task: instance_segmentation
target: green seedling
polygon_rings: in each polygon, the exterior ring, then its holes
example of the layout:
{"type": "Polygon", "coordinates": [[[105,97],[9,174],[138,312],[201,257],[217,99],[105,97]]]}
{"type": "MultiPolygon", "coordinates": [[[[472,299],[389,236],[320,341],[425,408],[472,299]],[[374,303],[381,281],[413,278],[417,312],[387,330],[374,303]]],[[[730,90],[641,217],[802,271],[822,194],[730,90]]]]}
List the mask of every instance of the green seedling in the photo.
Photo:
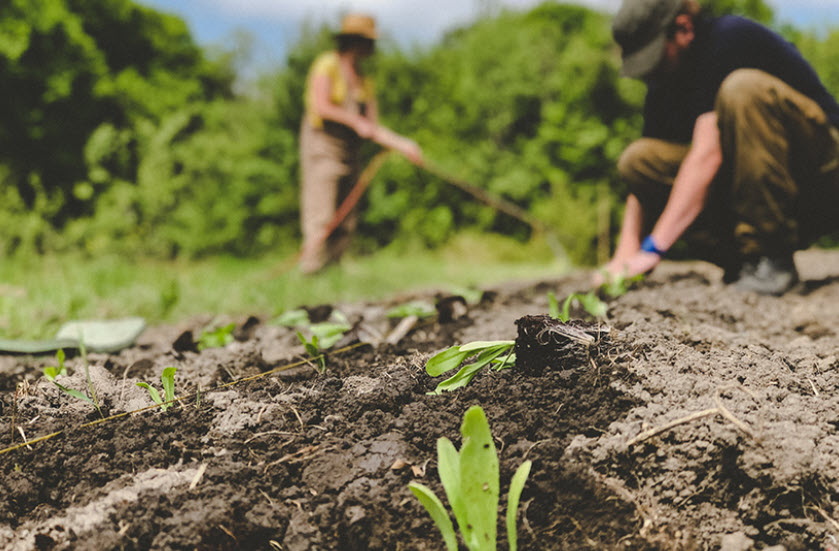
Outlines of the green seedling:
{"type": "Polygon", "coordinates": [[[405,318],[410,316],[414,316],[420,319],[427,318],[436,315],[436,309],[429,303],[421,301],[413,301],[391,308],[386,314],[388,318],[405,318]]]}
{"type": "Polygon", "coordinates": [[[176,371],[176,367],[166,367],[163,371],[161,377],[162,386],[164,391],[164,397],[162,398],[157,390],[147,383],[143,382],[136,383],[137,386],[148,390],[153,401],[160,406],[161,410],[166,411],[172,405],[171,402],[175,399],[174,386],[174,376],[176,371]]]}
{"type": "Polygon", "coordinates": [[[628,278],[625,273],[612,275],[605,269],[601,271],[604,283],[600,287],[605,294],[610,297],[615,298],[622,296],[628,292],[629,288],[632,284],[643,280],[645,274],[638,274],[628,278]]]}
{"type": "MultiPolygon", "coordinates": [[[[98,408],[94,400],[82,392],[77,390],[68,388],[56,381],[56,379],[59,375],[66,376],[67,372],[64,362],[66,357],[63,349],[59,349],[56,355],[58,366],[50,366],[44,368],[44,376],[60,389],[64,393],[75,398],[85,401],[98,408]]],[[[88,383],[90,387],[90,380],[88,375],[88,383]]]]}
{"type": "MultiPolygon", "coordinates": [[[[463,443],[459,453],[448,438],[441,438],[437,440],[438,468],[439,476],[464,541],[469,551],[494,551],[496,547],[496,527],[500,489],[498,456],[487,419],[481,407],[473,406],[465,413],[461,429],[463,443]]],[[[457,538],[451,518],[441,501],[430,488],[412,481],[408,487],[428,512],[441,532],[448,551],[458,551],[457,538]]],[[[520,496],[531,469],[531,461],[526,461],[521,464],[512,478],[508,495],[506,526],[509,550],[517,551],[517,536],[516,521],[520,496]]]]}
{"type": "Polygon", "coordinates": [[[326,361],[325,356],[322,352],[319,345],[319,339],[317,335],[313,335],[311,341],[308,341],[302,333],[298,330],[297,335],[300,341],[301,341],[310,357],[317,362],[316,367],[319,373],[324,373],[326,368],[326,361]]]}
{"type": "Polygon", "coordinates": [[[560,311],[558,301],[553,291],[549,291],[547,295],[548,297],[549,315],[554,318],[562,320],[560,311]]]}
{"type": "Polygon", "coordinates": [[[232,334],[235,328],[235,322],[213,330],[207,330],[203,331],[199,339],[198,346],[199,351],[210,348],[221,348],[233,342],[234,338],[232,334]]]}
{"type": "Polygon", "coordinates": [[[271,321],[271,324],[289,327],[306,326],[310,325],[310,322],[308,314],[304,309],[295,309],[293,310],[289,310],[283,313],[271,321]]]}
{"type": "Polygon", "coordinates": [[[445,391],[451,391],[467,385],[482,368],[488,366],[497,371],[513,367],[515,363],[514,341],[477,341],[463,345],[454,346],[435,355],[426,363],[426,371],[430,376],[435,377],[457,368],[467,359],[476,356],[475,361],[464,366],[453,376],[439,383],[432,394],[441,394],[445,391]]]}
{"type": "Polygon", "coordinates": [[[585,311],[593,317],[598,318],[604,317],[608,310],[608,305],[597,297],[593,291],[585,294],[577,293],[573,293],[567,297],[563,304],[562,310],[557,318],[564,323],[570,321],[570,309],[574,301],[578,301],[585,311]]]}
{"type": "Polygon", "coordinates": [[[460,296],[470,305],[475,305],[481,302],[484,295],[484,292],[480,289],[464,287],[454,287],[449,290],[453,295],[460,296]]]}

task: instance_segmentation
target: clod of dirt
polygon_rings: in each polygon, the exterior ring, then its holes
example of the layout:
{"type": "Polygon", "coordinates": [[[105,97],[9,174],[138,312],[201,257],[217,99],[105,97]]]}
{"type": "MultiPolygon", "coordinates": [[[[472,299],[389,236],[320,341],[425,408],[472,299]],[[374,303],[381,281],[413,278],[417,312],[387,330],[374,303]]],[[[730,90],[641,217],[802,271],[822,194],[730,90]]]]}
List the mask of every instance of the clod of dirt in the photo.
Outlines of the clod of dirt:
{"type": "Polygon", "coordinates": [[[172,345],[173,350],[179,353],[188,352],[198,352],[197,344],[194,338],[192,331],[188,330],[179,335],[172,345]]]}
{"type": "Polygon", "coordinates": [[[233,333],[233,336],[236,341],[243,342],[250,340],[254,337],[257,328],[260,324],[259,318],[254,316],[250,316],[241,327],[236,328],[233,333]]]}
{"type": "Polygon", "coordinates": [[[517,320],[518,336],[515,342],[516,366],[521,372],[531,375],[540,375],[548,367],[559,369],[569,369],[577,367],[600,354],[603,347],[609,343],[609,328],[596,323],[574,320],[565,323],[548,315],[528,315],[517,320]]]}

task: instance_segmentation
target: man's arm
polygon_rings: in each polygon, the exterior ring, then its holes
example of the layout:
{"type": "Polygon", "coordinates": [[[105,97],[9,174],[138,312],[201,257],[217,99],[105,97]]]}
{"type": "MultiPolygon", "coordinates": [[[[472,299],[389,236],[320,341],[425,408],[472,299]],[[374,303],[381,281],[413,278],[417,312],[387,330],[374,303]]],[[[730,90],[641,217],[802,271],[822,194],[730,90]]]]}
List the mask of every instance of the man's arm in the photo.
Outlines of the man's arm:
{"type": "Polygon", "coordinates": [[[668,201],[651,234],[654,242],[659,249],[666,250],[670,248],[696,219],[704,207],[710,187],[722,163],[722,152],[720,144],[716,112],[709,112],[698,117],[694,128],[692,145],[677,174],[668,201]]]}
{"type": "MultiPolygon", "coordinates": [[[[667,251],[696,219],[704,207],[710,187],[722,163],[722,152],[720,144],[716,113],[709,112],[698,117],[694,127],[692,145],[678,172],[664,210],[655,225],[651,235],[653,243],[657,249],[667,251]]],[[[627,231],[639,231],[637,222],[642,214],[638,208],[629,209],[634,206],[628,199],[624,223],[621,234],[621,242],[614,258],[605,268],[613,276],[624,274],[630,277],[650,271],[657,265],[661,258],[658,254],[638,249],[639,237],[637,241],[625,235],[627,231]],[[630,244],[635,246],[634,254],[625,255],[630,244]],[[636,223],[629,224],[625,218],[628,214],[636,223]]],[[[596,277],[595,282],[601,281],[596,277]]]]}

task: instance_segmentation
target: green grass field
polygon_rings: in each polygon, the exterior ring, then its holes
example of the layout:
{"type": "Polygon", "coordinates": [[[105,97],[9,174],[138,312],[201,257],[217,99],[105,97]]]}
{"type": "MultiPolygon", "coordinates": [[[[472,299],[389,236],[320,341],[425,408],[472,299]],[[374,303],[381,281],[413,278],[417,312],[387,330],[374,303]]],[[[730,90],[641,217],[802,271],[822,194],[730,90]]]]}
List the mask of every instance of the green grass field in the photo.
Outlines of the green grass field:
{"type": "Polygon", "coordinates": [[[79,319],[110,319],[128,316],[142,316],[151,324],[174,322],[198,315],[245,315],[272,316],[299,305],[383,299],[407,291],[428,289],[449,290],[465,287],[477,287],[508,280],[556,277],[571,269],[568,264],[555,259],[543,243],[520,244],[503,238],[480,236],[460,236],[445,249],[433,252],[383,250],[372,256],[350,256],[338,267],[332,267],[315,276],[304,277],[281,256],[256,259],[216,258],[197,261],[165,261],[125,258],[114,256],[86,259],[78,255],[14,258],[0,260],[0,338],[51,338],[63,322],[79,319]]]}

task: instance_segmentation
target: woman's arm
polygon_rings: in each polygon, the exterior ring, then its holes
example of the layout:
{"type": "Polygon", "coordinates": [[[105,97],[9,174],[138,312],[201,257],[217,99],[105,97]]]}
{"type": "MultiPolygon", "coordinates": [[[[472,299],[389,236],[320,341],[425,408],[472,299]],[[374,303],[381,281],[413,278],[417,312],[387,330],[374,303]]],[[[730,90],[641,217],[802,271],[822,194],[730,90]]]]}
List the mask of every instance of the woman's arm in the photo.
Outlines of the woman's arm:
{"type": "Polygon", "coordinates": [[[329,120],[342,124],[351,128],[362,138],[370,138],[374,132],[376,125],[367,118],[335,104],[331,100],[331,89],[332,85],[331,78],[327,75],[316,75],[313,79],[313,107],[315,111],[322,119],[329,120]]]}

